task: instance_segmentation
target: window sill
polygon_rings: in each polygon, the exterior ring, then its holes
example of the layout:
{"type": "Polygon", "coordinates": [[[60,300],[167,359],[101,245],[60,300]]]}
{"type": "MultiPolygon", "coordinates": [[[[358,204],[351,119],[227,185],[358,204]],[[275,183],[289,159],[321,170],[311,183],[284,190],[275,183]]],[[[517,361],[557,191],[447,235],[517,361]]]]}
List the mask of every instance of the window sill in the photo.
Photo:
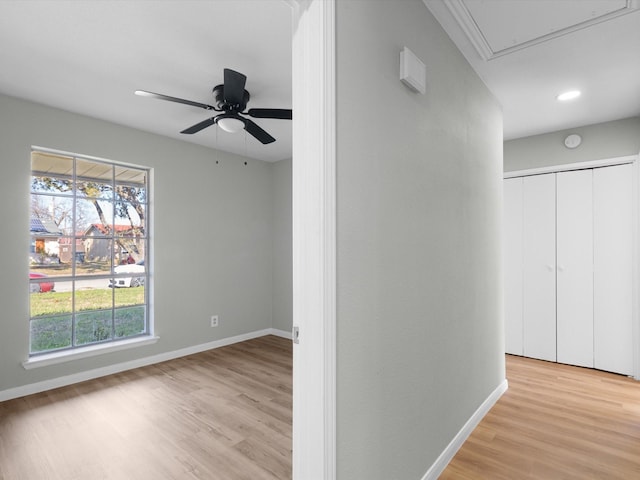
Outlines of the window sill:
{"type": "Polygon", "coordinates": [[[156,336],[146,336],[133,339],[111,342],[106,344],[94,345],[61,352],[57,352],[35,356],[22,363],[23,367],[27,370],[71,361],[118,351],[152,344],[156,343],[160,338],[156,336]]]}

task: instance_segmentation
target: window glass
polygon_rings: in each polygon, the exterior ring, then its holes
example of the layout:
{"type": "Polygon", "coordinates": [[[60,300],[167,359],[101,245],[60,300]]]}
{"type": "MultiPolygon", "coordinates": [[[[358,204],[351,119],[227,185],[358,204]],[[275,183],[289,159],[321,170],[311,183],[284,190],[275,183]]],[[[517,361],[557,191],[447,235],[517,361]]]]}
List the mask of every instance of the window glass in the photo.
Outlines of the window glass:
{"type": "Polygon", "coordinates": [[[148,169],[78,156],[34,150],[32,156],[29,268],[30,314],[30,354],[35,355],[149,334],[148,307],[149,276],[145,261],[149,251],[148,224],[148,169]]]}

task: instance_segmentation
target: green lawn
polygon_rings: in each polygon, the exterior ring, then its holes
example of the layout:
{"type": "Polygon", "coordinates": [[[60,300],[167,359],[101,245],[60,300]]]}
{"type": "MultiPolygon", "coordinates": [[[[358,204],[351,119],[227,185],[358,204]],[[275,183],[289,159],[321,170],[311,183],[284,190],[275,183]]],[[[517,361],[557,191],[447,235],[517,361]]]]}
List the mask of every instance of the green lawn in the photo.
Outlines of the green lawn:
{"type": "Polygon", "coordinates": [[[71,292],[31,293],[31,352],[35,353],[123,338],[145,333],[144,286],[138,288],[82,290],[76,292],[75,297],[76,316],[74,324],[71,312],[71,292]]]}
{"type": "MultiPolygon", "coordinates": [[[[80,290],[76,291],[75,300],[75,311],[110,309],[112,305],[119,306],[127,306],[144,304],[144,287],[115,289],[115,293],[111,288],[88,290],[80,290]]],[[[71,292],[49,292],[45,293],[33,293],[30,296],[31,310],[31,317],[70,313],[72,304],[71,292]]]]}

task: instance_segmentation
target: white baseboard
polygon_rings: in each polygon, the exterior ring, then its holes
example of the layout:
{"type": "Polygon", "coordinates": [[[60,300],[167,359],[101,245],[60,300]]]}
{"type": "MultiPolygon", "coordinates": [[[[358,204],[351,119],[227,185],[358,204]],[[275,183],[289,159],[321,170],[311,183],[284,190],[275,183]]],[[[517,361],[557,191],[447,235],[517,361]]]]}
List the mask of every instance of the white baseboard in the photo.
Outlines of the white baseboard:
{"type": "Polygon", "coordinates": [[[287,331],[271,328],[272,329],[267,329],[269,330],[269,334],[281,337],[287,339],[291,340],[292,338],[292,334],[291,330],[287,331]]]}
{"type": "Polygon", "coordinates": [[[291,332],[268,328],[202,344],[121,363],[82,372],[0,391],[0,402],[33,394],[93,379],[116,373],[173,359],[237,343],[267,335],[275,335],[286,338],[291,338],[291,332]]]}
{"type": "Polygon", "coordinates": [[[508,388],[508,383],[506,378],[487,398],[469,419],[421,479],[424,480],[436,480],[441,474],[472,432],[488,412],[508,388]]]}

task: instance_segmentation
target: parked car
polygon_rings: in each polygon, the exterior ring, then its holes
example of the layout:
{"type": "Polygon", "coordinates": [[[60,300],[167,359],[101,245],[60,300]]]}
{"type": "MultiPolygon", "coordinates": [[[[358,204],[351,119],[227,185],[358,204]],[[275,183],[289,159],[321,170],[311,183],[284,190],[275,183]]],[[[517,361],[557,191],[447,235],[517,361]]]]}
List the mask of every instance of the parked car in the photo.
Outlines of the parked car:
{"type": "MultiPolygon", "coordinates": [[[[30,283],[30,293],[42,293],[49,292],[54,290],[55,284],[53,281],[43,281],[41,282],[34,282],[30,283]]],[[[29,276],[30,279],[36,279],[49,278],[46,274],[31,272],[30,271],[29,276]]]]}
{"type": "MultiPolygon", "coordinates": [[[[122,277],[110,279],[109,288],[131,287],[136,287],[144,285],[146,277],[133,275],[129,277],[122,277]]],[[[119,265],[113,269],[115,274],[144,274],[145,270],[144,259],[134,264],[127,264],[119,265]]]]}

